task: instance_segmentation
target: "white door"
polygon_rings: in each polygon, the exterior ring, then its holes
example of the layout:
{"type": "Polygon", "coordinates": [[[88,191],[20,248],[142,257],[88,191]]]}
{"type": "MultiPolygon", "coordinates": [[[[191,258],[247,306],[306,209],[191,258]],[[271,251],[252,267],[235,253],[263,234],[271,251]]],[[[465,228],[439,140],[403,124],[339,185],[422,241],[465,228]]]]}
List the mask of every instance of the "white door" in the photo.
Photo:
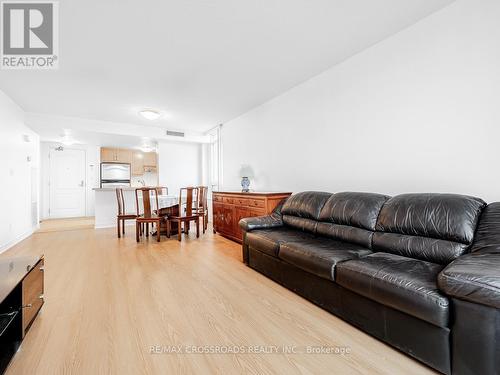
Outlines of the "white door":
{"type": "Polygon", "coordinates": [[[49,189],[50,193],[49,200],[49,214],[50,218],[75,217],[85,216],[85,198],[86,194],[85,183],[85,151],[81,150],[73,150],[64,148],[63,150],[50,149],[49,159],[50,169],[49,189]]]}

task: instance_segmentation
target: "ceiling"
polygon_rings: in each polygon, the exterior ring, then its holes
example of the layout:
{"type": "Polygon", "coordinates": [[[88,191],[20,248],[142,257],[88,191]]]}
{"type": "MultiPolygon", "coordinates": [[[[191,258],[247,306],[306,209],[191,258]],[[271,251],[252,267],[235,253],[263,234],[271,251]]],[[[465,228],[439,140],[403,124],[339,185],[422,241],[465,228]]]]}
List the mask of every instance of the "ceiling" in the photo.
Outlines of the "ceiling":
{"type": "Polygon", "coordinates": [[[232,119],[408,26],[452,2],[448,0],[223,0],[65,0],[60,2],[60,40],[59,69],[54,71],[0,71],[0,88],[10,96],[27,112],[183,130],[204,131],[232,119]],[[138,117],[137,111],[146,107],[162,110],[165,115],[159,120],[149,122],[138,117]]]}

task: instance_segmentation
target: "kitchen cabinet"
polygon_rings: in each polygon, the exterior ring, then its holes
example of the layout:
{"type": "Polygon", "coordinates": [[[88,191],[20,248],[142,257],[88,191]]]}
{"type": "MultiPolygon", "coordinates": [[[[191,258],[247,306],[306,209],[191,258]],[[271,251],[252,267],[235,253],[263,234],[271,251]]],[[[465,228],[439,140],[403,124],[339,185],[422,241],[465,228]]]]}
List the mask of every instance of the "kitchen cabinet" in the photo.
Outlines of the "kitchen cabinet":
{"type": "Polygon", "coordinates": [[[117,156],[114,148],[103,148],[105,147],[101,148],[101,162],[115,162],[117,156]]]}
{"type": "Polygon", "coordinates": [[[133,176],[142,176],[144,173],[144,156],[142,152],[140,151],[134,151],[133,154],[131,168],[131,172],[133,176]]]}
{"type": "Polygon", "coordinates": [[[152,171],[154,172],[157,167],[157,152],[143,152],[139,150],[136,150],[120,148],[102,147],[101,150],[101,162],[110,162],[131,164],[131,176],[142,176],[147,171],[152,171]]]}
{"type": "Polygon", "coordinates": [[[157,156],[156,152],[146,152],[144,153],[143,154],[143,165],[146,167],[157,167],[157,156]]]}
{"type": "Polygon", "coordinates": [[[130,164],[132,161],[132,150],[127,149],[102,147],[101,150],[101,162],[109,162],[126,163],[130,164]]]}
{"type": "Polygon", "coordinates": [[[117,151],[117,161],[121,163],[126,163],[131,164],[132,162],[132,157],[133,151],[129,149],[124,149],[118,148],[117,151]]]}

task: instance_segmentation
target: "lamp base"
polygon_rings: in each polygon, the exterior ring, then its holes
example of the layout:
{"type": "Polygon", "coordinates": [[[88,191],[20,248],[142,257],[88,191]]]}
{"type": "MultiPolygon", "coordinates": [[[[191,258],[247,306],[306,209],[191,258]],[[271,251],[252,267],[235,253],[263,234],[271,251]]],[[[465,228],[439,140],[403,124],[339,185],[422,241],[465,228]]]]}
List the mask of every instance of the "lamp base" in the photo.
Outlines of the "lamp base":
{"type": "Polygon", "coordinates": [[[242,177],[241,184],[242,188],[242,192],[249,192],[250,181],[248,177],[242,177]]]}

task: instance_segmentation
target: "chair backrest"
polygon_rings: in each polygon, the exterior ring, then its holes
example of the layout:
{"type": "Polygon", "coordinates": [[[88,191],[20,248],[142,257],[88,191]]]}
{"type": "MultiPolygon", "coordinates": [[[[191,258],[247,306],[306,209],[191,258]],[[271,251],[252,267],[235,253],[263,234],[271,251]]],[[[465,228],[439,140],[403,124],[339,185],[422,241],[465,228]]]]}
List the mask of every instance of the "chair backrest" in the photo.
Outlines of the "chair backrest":
{"type": "Polygon", "coordinates": [[[206,211],[208,207],[207,206],[208,186],[198,186],[199,192],[199,205],[197,206],[200,211],[206,211]]]}
{"type": "Polygon", "coordinates": [[[182,215],[183,211],[185,212],[185,216],[193,216],[193,207],[199,207],[199,189],[196,187],[186,187],[180,189],[179,200],[180,215],[182,215]],[[181,209],[185,204],[185,211],[181,209]]]}
{"type": "Polygon", "coordinates": [[[117,205],[118,209],[118,215],[123,215],[125,212],[124,198],[123,193],[123,189],[119,188],[116,188],[117,205]]]}
{"type": "Polygon", "coordinates": [[[158,209],[159,205],[158,198],[158,188],[154,187],[145,187],[141,188],[138,188],[135,190],[136,198],[137,215],[139,216],[141,214],[140,209],[141,207],[139,203],[140,201],[142,204],[142,213],[145,218],[152,217],[153,211],[154,209],[158,209]],[[156,205],[154,207],[152,203],[156,205]]]}
{"type": "Polygon", "coordinates": [[[168,195],[168,187],[163,186],[160,186],[156,187],[158,195],[168,195]]]}

